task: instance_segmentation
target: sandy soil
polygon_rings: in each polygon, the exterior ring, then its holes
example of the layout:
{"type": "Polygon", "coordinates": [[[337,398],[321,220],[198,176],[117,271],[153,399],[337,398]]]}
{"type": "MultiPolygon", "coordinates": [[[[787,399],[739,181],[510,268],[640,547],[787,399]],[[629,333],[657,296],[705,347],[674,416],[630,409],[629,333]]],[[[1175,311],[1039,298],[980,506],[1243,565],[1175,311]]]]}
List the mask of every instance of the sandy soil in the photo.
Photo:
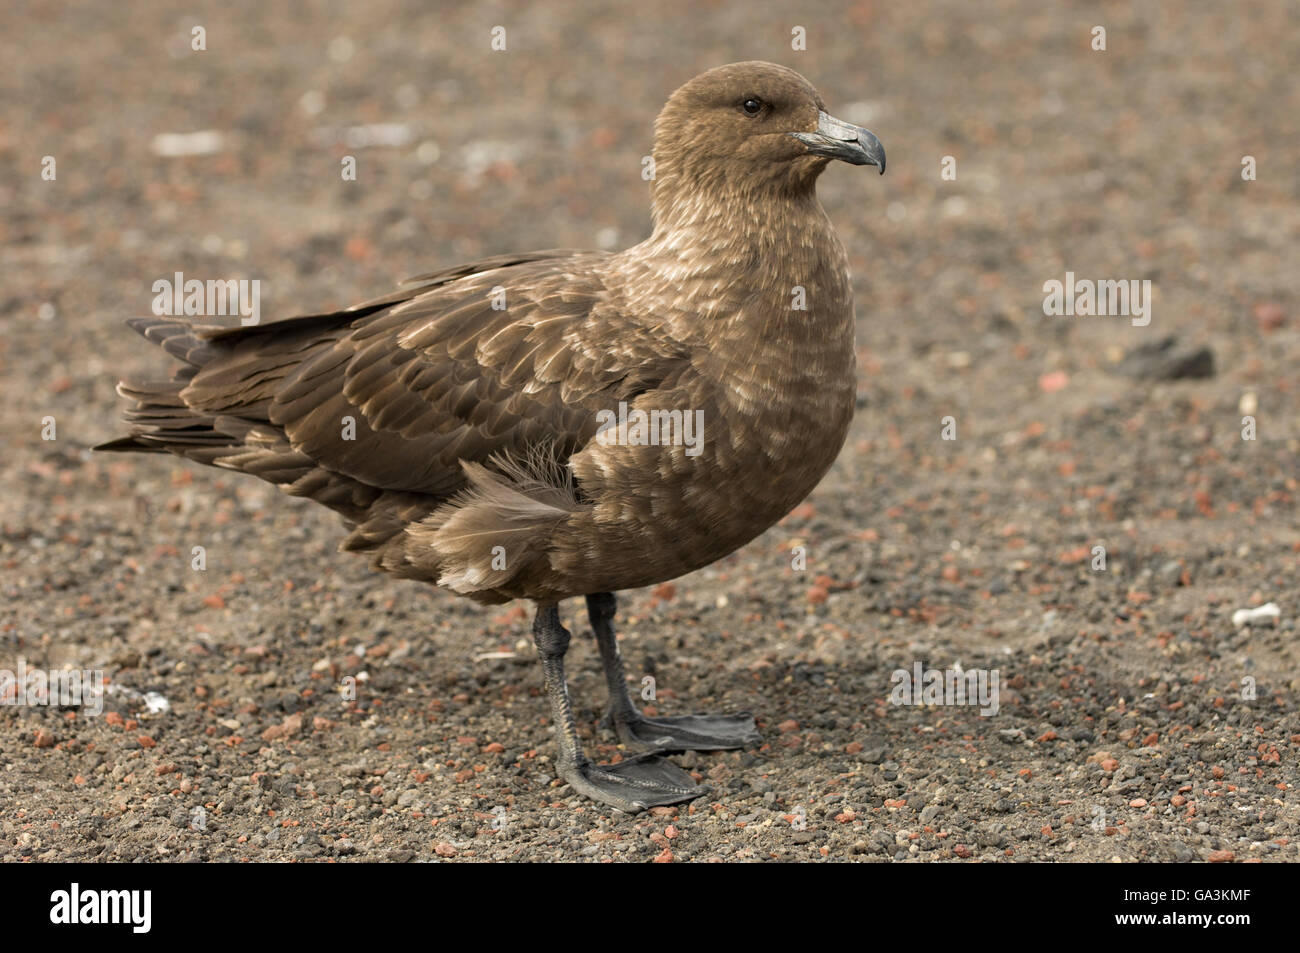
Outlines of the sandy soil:
{"type": "MultiPolygon", "coordinates": [[[[795,16],[774,3],[434,5],[383,1],[289,15],[276,4],[236,3],[34,4],[0,13],[0,245],[0,431],[0,666],[102,670],[111,687],[103,714],[39,706],[0,707],[0,860],[260,860],[1293,860],[1297,858],[1297,615],[1300,308],[1299,17],[1293,4],[812,3],[795,16]],[[850,252],[859,314],[860,412],[835,469],[805,505],[742,552],[666,587],[624,595],[620,620],[630,677],[656,679],[659,712],[750,708],[768,740],[754,751],[677,758],[715,789],[693,805],[629,818],[581,800],[552,778],[550,729],[523,605],[488,611],[423,586],[384,578],[334,547],[344,534],[331,514],[258,482],[161,458],[93,457],[86,448],[121,432],[115,377],[160,375],[170,361],[120,324],[150,310],[152,282],[173,275],[260,279],[264,320],[372,298],[405,276],[478,256],[547,246],[618,247],[641,239],[649,224],[641,167],[658,107],[677,84],[711,65],[752,57],[784,62],[812,79],[837,114],[875,130],[889,151],[887,176],[835,167],[822,180],[821,197],[850,252]],[[917,664],[999,671],[1000,708],[891,705],[892,672],[917,664]],[[1090,279],[1150,279],[1152,318],[1044,316],[1043,284],[1068,272],[1090,279]],[[1213,370],[1194,378],[1140,356],[1168,336],[1213,370]],[[207,131],[211,154],[175,157],[159,134],[207,131]],[[1234,625],[1234,611],[1271,602],[1281,611],[1272,624],[1234,625]],[[507,27],[507,51],[490,50],[492,26],[507,27]],[[806,27],[807,51],[791,51],[792,27],[806,27]],[[206,51],[189,49],[192,26],[206,28],[206,51]],[[1107,50],[1089,48],[1096,24],[1107,27],[1107,50]],[[339,175],[345,155],[357,157],[357,181],[339,175]],[[1256,157],[1257,178],[1242,180],[1242,156],[1256,157]],[[192,547],[205,547],[206,571],[191,569],[192,547]]],[[[583,637],[571,656],[578,716],[601,758],[620,754],[596,723],[604,698],[595,648],[583,637]]],[[[565,619],[585,636],[579,605],[565,619]]]]}

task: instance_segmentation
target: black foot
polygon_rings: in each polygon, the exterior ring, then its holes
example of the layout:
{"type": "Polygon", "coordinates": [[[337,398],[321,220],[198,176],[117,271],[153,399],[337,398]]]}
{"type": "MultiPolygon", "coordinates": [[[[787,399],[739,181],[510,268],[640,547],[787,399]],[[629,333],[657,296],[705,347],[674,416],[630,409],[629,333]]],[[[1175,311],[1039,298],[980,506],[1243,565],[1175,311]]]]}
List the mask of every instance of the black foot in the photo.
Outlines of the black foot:
{"type": "Polygon", "coordinates": [[[703,751],[737,749],[761,742],[762,738],[750,713],[743,712],[735,715],[693,715],[650,718],[640,714],[632,720],[610,719],[621,742],[633,749],[663,752],[684,751],[703,751]]]}
{"type": "Polygon", "coordinates": [[[695,783],[694,779],[682,769],[656,754],[650,753],[626,759],[616,764],[599,765],[589,762],[571,767],[560,767],[560,775],[576,792],[630,814],[652,807],[681,803],[704,795],[708,789],[695,783]]]}

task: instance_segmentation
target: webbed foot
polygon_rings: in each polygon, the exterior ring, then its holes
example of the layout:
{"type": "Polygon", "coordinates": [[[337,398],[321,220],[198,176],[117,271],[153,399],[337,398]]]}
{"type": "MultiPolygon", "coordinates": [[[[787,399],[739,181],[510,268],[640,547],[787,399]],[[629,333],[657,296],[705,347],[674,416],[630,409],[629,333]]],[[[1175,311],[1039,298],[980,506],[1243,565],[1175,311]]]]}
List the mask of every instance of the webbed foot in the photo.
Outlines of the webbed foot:
{"type": "Polygon", "coordinates": [[[637,712],[635,718],[607,716],[606,721],[610,723],[623,743],[636,750],[665,752],[694,750],[699,751],[725,750],[743,748],[763,741],[751,713],[743,712],[732,715],[691,715],[664,717],[648,717],[637,712]]]}
{"type": "Polygon", "coordinates": [[[637,813],[648,808],[686,802],[707,793],[708,788],[696,784],[693,778],[682,769],[654,753],[647,753],[608,765],[598,765],[586,760],[559,767],[560,776],[578,793],[627,813],[637,813]]]}

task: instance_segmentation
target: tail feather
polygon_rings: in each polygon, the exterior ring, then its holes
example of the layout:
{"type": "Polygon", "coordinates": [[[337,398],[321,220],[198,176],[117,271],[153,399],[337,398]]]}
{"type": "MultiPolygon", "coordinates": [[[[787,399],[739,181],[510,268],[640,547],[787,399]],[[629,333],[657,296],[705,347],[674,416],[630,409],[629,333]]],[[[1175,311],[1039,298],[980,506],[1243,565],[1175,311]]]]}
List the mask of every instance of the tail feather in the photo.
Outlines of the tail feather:
{"type": "Polygon", "coordinates": [[[127,325],[149,340],[160,345],[170,354],[194,368],[199,368],[212,359],[216,352],[210,343],[201,339],[196,326],[181,322],[155,317],[140,317],[126,320],[127,325]]]}
{"type": "MultiPolygon", "coordinates": [[[[236,363],[234,373],[243,374],[221,402],[211,397],[208,407],[188,391],[197,372],[218,357],[229,358],[243,331],[274,329],[276,324],[253,329],[236,328],[228,336],[216,329],[188,325],[167,319],[143,318],[129,320],[128,325],[184,363],[170,380],[123,380],[117,385],[118,394],[132,402],[123,415],[133,432],[93,447],[100,452],[170,453],[202,464],[246,473],[277,485],[292,495],[307,497],[335,510],[357,527],[358,548],[376,549],[400,532],[406,521],[393,518],[389,510],[403,501],[393,499],[374,509],[386,492],[321,468],[311,457],[294,449],[281,429],[265,419],[265,397],[257,392],[260,386],[274,387],[276,379],[302,359],[301,335],[287,337],[274,345],[284,350],[284,360],[261,366],[236,363]]],[[[299,330],[339,323],[338,314],[281,322],[299,330]]]]}
{"type": "Polygon", "coordinates": [[[119,438],[96,445],[90,448],[94,451],[105,452],[131,452],[154,453],[167,453],[166,448],[160,444],[147,442],[136,436],[129,436],[119,438]]]}

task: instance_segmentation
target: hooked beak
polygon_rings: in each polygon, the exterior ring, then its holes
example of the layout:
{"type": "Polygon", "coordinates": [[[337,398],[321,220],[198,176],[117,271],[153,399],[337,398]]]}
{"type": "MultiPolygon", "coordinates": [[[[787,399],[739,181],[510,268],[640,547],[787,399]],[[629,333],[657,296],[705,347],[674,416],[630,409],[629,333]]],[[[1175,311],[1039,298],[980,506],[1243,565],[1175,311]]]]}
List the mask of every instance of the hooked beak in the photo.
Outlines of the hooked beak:
{"type": "Polygon", "coordinates": [[[884,148],[876,136],[868,130],[837,119],[819,110],[817,131],[812,133],[788,133],[808,146],[808,153],[848,162],[854,165],[874,165],[879,167],[880,174],[884,175],[886,160],[884,148]]]}

